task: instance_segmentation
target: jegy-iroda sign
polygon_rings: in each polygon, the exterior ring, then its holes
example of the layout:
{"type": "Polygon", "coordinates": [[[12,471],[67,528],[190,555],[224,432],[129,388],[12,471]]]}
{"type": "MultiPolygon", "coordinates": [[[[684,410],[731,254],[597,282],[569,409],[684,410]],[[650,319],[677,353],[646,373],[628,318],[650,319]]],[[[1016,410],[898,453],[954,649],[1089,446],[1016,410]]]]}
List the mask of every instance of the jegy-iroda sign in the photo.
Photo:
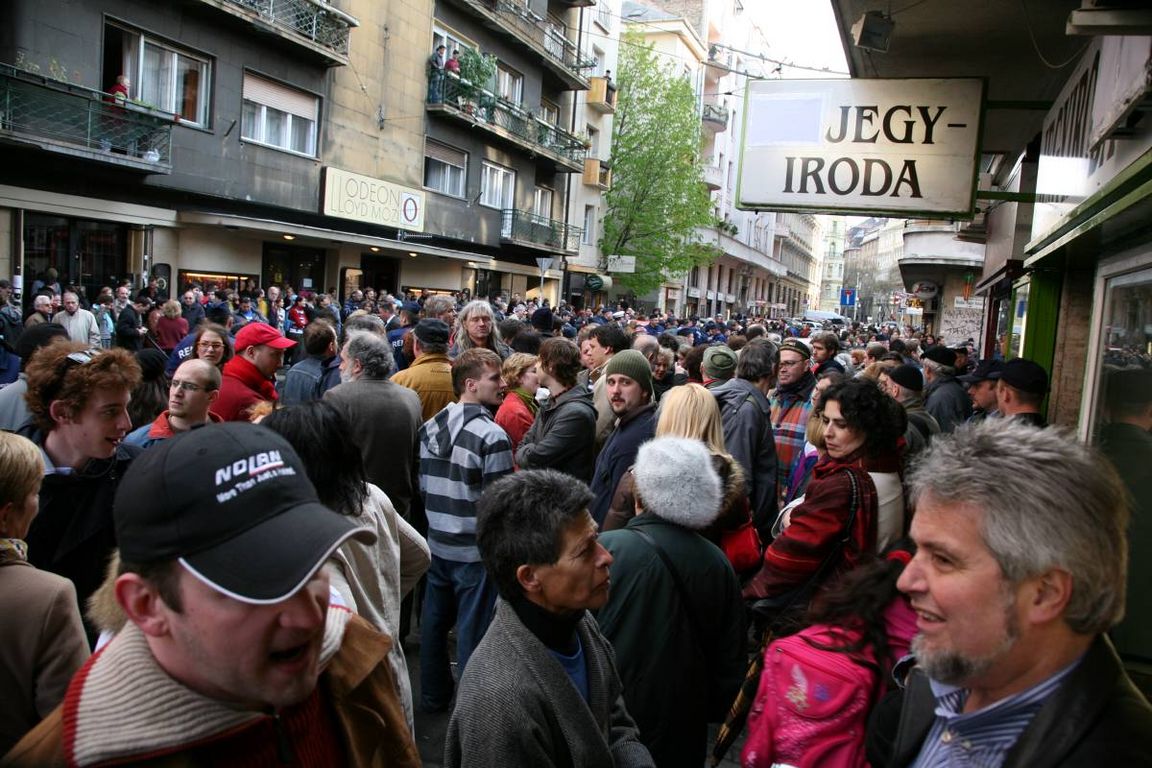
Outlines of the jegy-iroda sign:
{"type": "Polygon", "coordinates": [[[963,218],[972,216],[976,188],[984,83],[981,79],[905,79],[897,80],[781,80],[748,83],[742,137],[737,207],[756,210],[802,210],[815,212],[908,215],[931,218],[963,218]]]}

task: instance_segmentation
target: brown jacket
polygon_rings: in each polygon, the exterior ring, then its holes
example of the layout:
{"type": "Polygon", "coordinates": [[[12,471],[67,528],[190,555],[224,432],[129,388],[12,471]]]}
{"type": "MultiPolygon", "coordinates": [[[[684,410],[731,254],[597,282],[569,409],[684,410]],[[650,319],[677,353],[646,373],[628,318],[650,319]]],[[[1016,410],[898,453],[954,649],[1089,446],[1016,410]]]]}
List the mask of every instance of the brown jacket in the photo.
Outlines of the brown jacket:
{"type": "MultiPolygon", "coordinates": [[[[349,615],[339,649],[327,664],[319,684],[326,689],[336,715],[350,766],[419,768],[421,762],[397,695],[396,681],[386,658],[393,642],[359,616],[349,615]]],[[[69,765],[76,755],[65,755],[66,734],[72,751],[81,749],[79,736],[86,735],[74,722],[66,723],[62,706],[57,708],[0,761],[0,767],[46,768],[69,765]]],[[[192,766],[188,752],[177,751],[166,754],[125,754],[89,761],[88,764],[143,765],[171,768],[192,766]]],[[[72,681],[66,701],[75,698],[77,703],[69,716],[74,719],[85,709],[84,698],[90,694],[84,687],[87,671],[115,646],[109,645],[93,658],[72,681]]],[[[95,696],[108,695],[107,710],[126,706],[121,685],[131,685],[119,678],[113,688],[105,694],[96,691],[95,696]]],[[[188,711],[177,702],[167,701],[165,707],[180,711],[188,711]]],[[[243,722],[236,722],[229,731],[243,730],[243,722]]],[[[140,634],[133,625],[127,625],[125,632],[140,634]]],[[[329,608],[330,622],[333,612],[341,609],[329,608]]]]}
{"type": "Polygon", "coordinates": [[[452,382],[452,362],[446,354],[433,353],[420,355],[408,368],[393,375],[390,381],[416,391],[421,401],[423,422],[431,419],[446,406],[457,401],[452,382]]]}

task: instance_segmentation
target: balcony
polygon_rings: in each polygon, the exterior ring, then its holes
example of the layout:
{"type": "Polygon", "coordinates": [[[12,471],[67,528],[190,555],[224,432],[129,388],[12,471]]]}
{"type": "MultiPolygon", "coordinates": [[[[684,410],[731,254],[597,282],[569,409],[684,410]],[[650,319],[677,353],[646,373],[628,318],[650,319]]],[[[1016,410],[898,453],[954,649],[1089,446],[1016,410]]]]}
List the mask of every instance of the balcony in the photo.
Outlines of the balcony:
{"type": "Polygon", "coordinates": [[[702,116],[702,123],[704,128],[715,134],[726,130],[728,123],[730,111],[726,106],[719,104],[709,104],[707,103],[703,105],[702,116]]]}
{"type": "Polygon", "coordinates": [[[559,0],[561,5],[568,8],[579,8],[588,7],[596,5],[596,0],[559,0]]]}
{"type": "Polygon", "coordinates": [[[460,7],[479,19],[495,32],[505,35],[542,59],[546,67],[552,72],[571,90],[588,90],[590,85],[586,75],[597,65],[592,58],[582,55],[575,44],[566,38],[564,29],[537,16],[521,2],[513,0],[452,0],[460,7]]]}
{"type": "Polygon", "coordinates": [[[502,214],[501,241],[549,252],[561,252],[574,254],[578,251],[583,229],[569,225],[561,221],[549,219],[531,212],[512,209],[503,209],[502,214]]]}
{"type": "Polygon", "coordinates": [[[612,173],[610,165],[608,161],[594,158],[586,158],[584,162],[583,179],[583,183],[588,186],[596,187],[603,191],[607,191],[611,187],[612,173]]]}
{"type": "Polygon", "coordinates": [[[171,173],[171,133],[176,117],[130,103],[118,106],[110,94],[55,80],[0,64],[0,138],[3,142],[34,146],[44,150],[151,174],[171,173]]]}
{"type": "Polygon", "coordinates": [[[551,167],[556,172],[583,172],[586,146],[581,138],[535,116],[529,110],[498,97],[484,89],[478,89],[452,73],[446,73],[443,82],[431,84],[428,95],[427,112],[442,114],[481,129],[528,152],[551,167]]]}
{"type": "Polygon", "coordinates": [[[587,107],[601,114],[611,114],[615,113],[616,97],[616,87],[610,80],[604,77],[591,77],[590,82],[590,88],[587,98],[587,107]]]}
{"type": "Polygon", "coordinates": [[[355,18],[320,0],[199,0],[204,3],[249,23],[265,32],[297,44],[318,55],[330,65],[348,65],[348,59],[350,30],[360,24],[355,18]]]}
{"type": "Polygon", "coordinates": [[[717,166],[708,165],[703,167],[703,180],[708,189],[713,191],[722,189],[724,182],[724,170],[717,166]]]}

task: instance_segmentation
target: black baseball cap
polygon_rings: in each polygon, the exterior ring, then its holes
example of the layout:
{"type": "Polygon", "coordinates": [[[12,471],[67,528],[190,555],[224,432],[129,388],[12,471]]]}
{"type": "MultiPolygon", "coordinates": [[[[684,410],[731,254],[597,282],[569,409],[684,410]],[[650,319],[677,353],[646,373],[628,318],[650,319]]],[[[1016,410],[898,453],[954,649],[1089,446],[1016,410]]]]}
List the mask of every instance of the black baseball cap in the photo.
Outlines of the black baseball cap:
{"type": "Polygon", "coordinates": [[[1024,358],[1014,358],[1005,363],[1000,378],[1007,384],[1021,391],[1039,395],[1047,394],[1048,389],[1048,375],[1042,366],[1035,362],[1024,358]]]}
{"type": "Polygon", "coordinates": [[[117,489],[113,515],[121,557],[125,562],[146,563],[175,559],[195,577],[228,597],[250,604],[279,603],[299,591],[339,546],[353,536],[371,544],[376,534],[322,505],[298,455],[284,438],[264,427],[243,422],[210,424],[157,444],[134,460],[117,489]]]}
{"type": "Polygon", "coordinates": [[[418,340],[425,344],[447,344],[450,336],[450,330],[447,324],[441,320],[434,318],[424,318],[419,321],[414,328],[413,332],[418,340]]]}
{"type": "Polygon", "coordinates": [[[978,366],[970,373],[956,377],[960,381],[967,384],[973,384],[989,380],[996,380],[1000,378],[1004,365],[1000,360],[987,359],[980,362],[978,366]]]}

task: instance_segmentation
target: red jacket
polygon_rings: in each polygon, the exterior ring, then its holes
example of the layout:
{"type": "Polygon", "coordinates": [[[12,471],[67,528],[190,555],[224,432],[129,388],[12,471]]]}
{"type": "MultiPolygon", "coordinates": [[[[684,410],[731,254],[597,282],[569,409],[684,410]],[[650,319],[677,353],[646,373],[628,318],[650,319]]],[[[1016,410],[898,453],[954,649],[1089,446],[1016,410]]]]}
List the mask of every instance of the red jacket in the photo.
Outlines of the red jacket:
{"type": "Polygon", "coordinates": [[[220,395],[210,412],[217,414],[223,421],[247,421],[252,407],[262,402],[275,402],[277,398],[274,383],[268,379],[247,359],[237,356],[228,361],[223,368],[220,395]]]}
{"type": "Polygon", "coordinates": [[[774,597],[803,586],[815,574],[842,536],[851,509],[852,485],[847,473],[851,472],[857,481],[858,501],[850,541],[844,546],[841,560],[831,573],[849,570],[856,565],[862,553],[876,551],[878,503],[875,487],[859,451],[843,460],[826,457],[816,465],[803,502],[792,511],[790,525],[765,549],[762,569],[744,588],[745,598],[774,597]]]}
{"type": "Polygon", "coordinates": [[[495,414],[495,422],[504,429],[508,436],[511,443],[511,449],[514,455],[521,440],[534,421],[535,415],[517,394],[514,390],[506,393],[505,399],[495,414]]]}

